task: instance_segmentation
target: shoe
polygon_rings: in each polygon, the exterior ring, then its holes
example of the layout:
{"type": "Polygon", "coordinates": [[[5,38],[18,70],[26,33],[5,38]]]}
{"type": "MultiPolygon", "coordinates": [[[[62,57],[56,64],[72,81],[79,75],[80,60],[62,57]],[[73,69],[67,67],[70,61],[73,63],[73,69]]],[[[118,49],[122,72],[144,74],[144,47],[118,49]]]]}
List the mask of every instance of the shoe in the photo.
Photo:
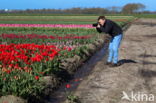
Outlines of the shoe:
{"type": "Polygon", "coordinates": [[[105,65],[111,65],[113,63],[109,62],[106,62],[105,65]]]}
{"type": "Polygon", "coordinates": [[[121,65],[121,63],[112,63],[111,67],[117,67],[121,65]]]}

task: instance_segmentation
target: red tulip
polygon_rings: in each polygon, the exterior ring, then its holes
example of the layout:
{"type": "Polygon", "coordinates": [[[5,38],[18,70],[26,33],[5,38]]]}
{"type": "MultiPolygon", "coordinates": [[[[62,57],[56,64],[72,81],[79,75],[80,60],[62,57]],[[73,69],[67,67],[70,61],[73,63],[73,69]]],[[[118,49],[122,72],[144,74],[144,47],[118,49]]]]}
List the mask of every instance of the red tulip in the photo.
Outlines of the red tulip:
{"type": "Polygon", "coordinates": [[[6,73],[9,74],[11,73],[11,70],[7,70],[6,73]]]}
{"type": "Polygon", "coordinates": [[[39,76],[35,76],[35,79],[38,80],[39,80],[39,76]]]}
{"type": "Polygon", "coordinates": [[[66,84],[66,88],[71,88],[71,85],[70,84],[66,84]]]}

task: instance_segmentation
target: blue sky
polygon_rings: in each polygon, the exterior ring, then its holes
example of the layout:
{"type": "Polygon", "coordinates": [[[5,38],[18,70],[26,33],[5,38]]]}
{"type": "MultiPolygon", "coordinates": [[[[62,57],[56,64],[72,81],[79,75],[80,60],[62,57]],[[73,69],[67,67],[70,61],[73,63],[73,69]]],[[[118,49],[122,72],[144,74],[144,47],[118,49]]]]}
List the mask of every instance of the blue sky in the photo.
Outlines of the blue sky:
{"type": "Polygon", "coordinates": [[[46,8],[63,9],[77,7],[99,7],[106,8],[112,6],[122,6],[128,3],[141,3],[145,5],[146,5],[146,10],[156,11],[156,0],[0,0],[0,9],[39,9],[46,8]]]}

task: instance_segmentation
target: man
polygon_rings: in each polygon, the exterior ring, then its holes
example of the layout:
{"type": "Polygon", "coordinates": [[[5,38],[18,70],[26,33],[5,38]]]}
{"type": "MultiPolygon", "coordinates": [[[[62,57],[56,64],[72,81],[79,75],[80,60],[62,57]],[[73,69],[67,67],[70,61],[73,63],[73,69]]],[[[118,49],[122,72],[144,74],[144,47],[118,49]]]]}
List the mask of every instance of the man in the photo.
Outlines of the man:
{"type": "Polygon", "coordinates": [[[121,39],[122,41],[123,33],[122,28],[117,24],[114,22],[110,20],[105,18],[105,16],[99,16],[98,19],[98,23],[96,27],[96,29],[99,33],[103,32],[110,35],[111,37],[111,39],[109,45],[109,49],[108,47],[109,51],[108,58],[106,64],[112,66],[112,67],[116,67],[120,65],[121,65],[118,61],[118,50],[119,52],[118,48],[119,50],[121,39]]]}

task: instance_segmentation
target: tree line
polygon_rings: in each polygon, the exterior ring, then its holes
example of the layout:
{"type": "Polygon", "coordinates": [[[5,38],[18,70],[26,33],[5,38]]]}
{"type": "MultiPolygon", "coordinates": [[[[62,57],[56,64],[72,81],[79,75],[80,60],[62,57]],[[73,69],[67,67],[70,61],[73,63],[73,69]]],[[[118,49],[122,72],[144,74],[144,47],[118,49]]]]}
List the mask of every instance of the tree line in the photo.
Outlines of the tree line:
{"type": "Polygon", "coordinates": [[[113,6],[108,8],[82,8],[76,7],[78,8],[62,9],[44,9],[46,8],[42,9],[34,9],[18,10],[7,10],[9,9],[0,10],[0,13],[42,13],[40,14],[45,13],[50,14],[48,13],[57,14],[115,14],[120,13],[127,14],[142,13],[156,13],[156,12],[152,12],[148,11],[145,10],[146,6],[140,3],[130,3],[128,4],[127,4],[122,7],[113,6]]]}

